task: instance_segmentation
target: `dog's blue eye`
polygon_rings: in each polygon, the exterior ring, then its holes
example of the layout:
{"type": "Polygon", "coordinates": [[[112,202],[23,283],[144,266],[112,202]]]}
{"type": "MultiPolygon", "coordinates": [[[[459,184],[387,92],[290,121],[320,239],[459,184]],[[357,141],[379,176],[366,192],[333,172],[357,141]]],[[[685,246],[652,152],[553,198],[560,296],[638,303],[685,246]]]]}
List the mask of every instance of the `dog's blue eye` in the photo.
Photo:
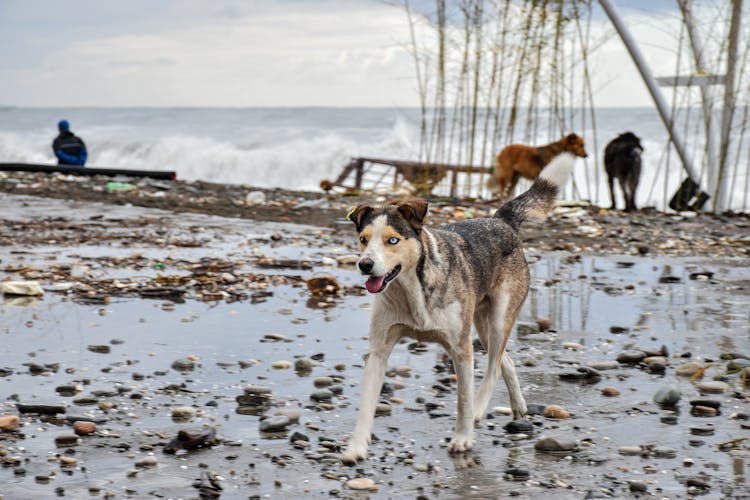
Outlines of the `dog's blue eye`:
{"type": "Polygon", "coordinates": [[[391,245],[395,245],[400,241],[399,239],[395,237],[392,237],[388,239],[388,243],[391,245]]]}
{"type": "Polygon", "coordinates": [[[367,243],[367,238],[365,237],[360,237],[360,239],[359,239],[361,244],[366,245],[367,243]]]}

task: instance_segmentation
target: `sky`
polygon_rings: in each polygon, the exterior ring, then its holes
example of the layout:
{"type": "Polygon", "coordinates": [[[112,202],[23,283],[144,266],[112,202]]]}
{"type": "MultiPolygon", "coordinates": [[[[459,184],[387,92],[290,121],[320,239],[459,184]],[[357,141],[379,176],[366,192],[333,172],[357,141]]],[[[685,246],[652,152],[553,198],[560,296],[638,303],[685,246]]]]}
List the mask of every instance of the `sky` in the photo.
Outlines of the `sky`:
{"type": "MultiPolygon", "coordinates": [[[[409,26],[400,0],[131,0],[124,2],[103,2],[99,0],[0,0],[0,106],[418,106],[413,60],[405,47],[409,40],[409,26]]],[[[657,75],[674,66],[674,53],[666,47],[675,39],[674,1],[622,0],[616,2],[657,75]]],[[[612,36],[596,54],[596,104],[603,106],[651,106],[651,100],[620,40],[612,36]]],[[[434,13],[434,0],[410,0],[410,5],[419,12],[434,13]]],[[[604,30],[608,22],[600,13],[594,21],[604,30]]]]}

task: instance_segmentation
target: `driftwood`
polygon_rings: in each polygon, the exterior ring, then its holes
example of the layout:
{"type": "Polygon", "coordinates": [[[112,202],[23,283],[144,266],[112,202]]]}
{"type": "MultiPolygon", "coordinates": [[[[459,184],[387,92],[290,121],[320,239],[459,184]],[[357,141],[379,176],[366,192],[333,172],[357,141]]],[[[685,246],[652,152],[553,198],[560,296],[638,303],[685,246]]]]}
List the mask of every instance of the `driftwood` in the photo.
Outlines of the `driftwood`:
{"type": "MultiPolygon", "coordinates": [[[[407,161],[365,157],[358,157],[352,159],[343,169],[335,181],[325,180],[321,181],[321,188],[328,191],[338,186],[350,190],[358,190],[369,189],[364,184],[364,174],[369,172],[373,165],[383,165],[392,167],[393,179],[393,188],[399,187],[403,181],[407,181],[413,186],[415,195],[429,195],[434,187],[451,172],[450,196],[455,197],[457,188],[457,177],[459,173],[472,174],[492,174],[492,167],[471,166],[412,161],[407,161]],[[353,184],[351,178],[353,174],[353,184]]],[[[389,172],[385,172],[374,184],[378,184],[389,172]]],[[[377,187],[371,185],[370,189],[377,187]]]]}

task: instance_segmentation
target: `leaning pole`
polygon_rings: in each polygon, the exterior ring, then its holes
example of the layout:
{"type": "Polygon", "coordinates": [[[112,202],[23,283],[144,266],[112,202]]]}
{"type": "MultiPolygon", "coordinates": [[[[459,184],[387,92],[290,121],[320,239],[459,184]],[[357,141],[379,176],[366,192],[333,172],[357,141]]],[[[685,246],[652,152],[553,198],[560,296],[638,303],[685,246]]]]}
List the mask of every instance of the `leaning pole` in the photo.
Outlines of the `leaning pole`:
{"type": "Polygon", "coordinates": [[[675,128],[671,119],[667,103],[643,56],[627,28],[620,18],[614,5],[610,0],[599,0],[599,2],[620,36],[650,93],[662,120],[670,135],[670,139],[674,146],[681,160],[684,169],[690,179],[698,185],[699,177],[694,168],[692,160],[686,150],[681,138],[675,128]]]}

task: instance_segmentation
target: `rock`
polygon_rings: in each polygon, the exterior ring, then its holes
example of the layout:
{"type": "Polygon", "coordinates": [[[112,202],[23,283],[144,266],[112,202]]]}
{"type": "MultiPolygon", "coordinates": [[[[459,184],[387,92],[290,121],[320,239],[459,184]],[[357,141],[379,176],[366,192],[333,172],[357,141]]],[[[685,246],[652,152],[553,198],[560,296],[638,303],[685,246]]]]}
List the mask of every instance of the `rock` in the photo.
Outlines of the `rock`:
{"type": "Polygon", "coordinates": [[[746,368],[750,367],[750,360],[741,358],[740,358],[729,361],[726,366],[726,370],[731,373],[742,370],[746,368]]]}
{"type": "Polygon", "coordinates": [[[546,452],[565,452],[574,450],[576,447],[576,441],[562,437],[544,437],[537,441],[534,446],[536,450],[546,452]]]}
{"type": "Polygon", "coordinates": [[[288,361],[282,360],[278,361],[276,361],[271,364],[271,367],[278,370],[287,369],[291,368],[292,364],[288,361]]]}
{"type": "Polygon", "coordinates": [[[82,387],[79,385],[74,385],[61,385],[56,387],[55,390],[58,394],[64,397],[71,397],[82,391],[82,387]]]}
{"type": "Polygon", "coordinates": [[[295,361],[294,366],[295,371],[300,372],[307,373],[311,371],[315,367],[319,364],[307,358],[300,358],[295,361]]]}
{"type": "Polygon", "coordinates": [[[78,464],[78,460],[75,458],[64,455],[62,455],[59,459],[61,467],[72,467],[78,464]]]}
{"type": "Polygon", "coordinates": [[[171,366],[173,370],[182,371],[191,371],[195,369],[196,362],[186,358],[182,358],[174,361],[171,366]]]}
{"type": "Polygon", "coordinates": [[[376,405],[375,414],[378,415],[390,415],[392,410],[390,405],[383,403],[379,403],[376,405]]]}
{"type": "Polygon", "coordinates": [[[206,427],[197,432],[189,432],[183,429],[178,432],[177,436],[170,441],[163,449],[164,453],[173,454],[181,450],[192,450],[216,445],[218,442],[216,438],[216,429],[213,427],[206,427]]]}
{"type": "Polygon", "coordinates": [[[17,404],[17,408],[20,413],[33,413],[49,415],[54,415],[60,413],[65,413],[66,410],[64,406],[60,405],[51,405],[29,404],[17,404]]]}
{"type": "Polygon", "coordinates": [[[347,481],[346,485],[349,489],[358,490],[377,490],[377,486],[373,480],[368,478],[354,478],[347,481]]]}
{"type": "Polygon", "coordinates": [[[617,358],[616,358],[618,362],[626,364],[633,364],[641,362],[644,358],[648,357],[646,353],[640,350],[630,350],[620,353],[617,358]]]}
{"type": "Polygon", "coordinates": [[[679,389],[674,385],[661,387],[654,396],[654,401],[658,404],[665,407],[670,407],[675,405],[681,398],[681,393],[679,389]]]}
{"type": "Polygon", "coordinates": [[[96,424],[92,422],[88,421],[77,421],[73,423],[73,429],[75,433],[80,436],[88,435],[93,434],[96,430],[96,424]]]}
{"type": "Polygon", "coordinates": [[[528,420],[524,419],[520,419],[518,420],[514,420],[506,424],[504,428],[507,432],[511,434],[528,433],[533,432],[534,427],[533,423],[528,420]]]}
{"type": "Polygon", "coordinates": [[[512,409],[509,407],[493,407],[492,412],[496,415],[512,415],[512,409]]]}
{"type": "Polygon", "coordinates": [[[559,419],[566,419],[571,417],[570,413],[561,407],[557,405],[550,405],[545,408],[544,413],[545,418],[559,419]]]}
{"type": "Polygon", "coordinates": [[[592,368],[588,367],[577,367],[575,372],[566,372],[558,374],[558,377],[563,380],[583,380],[591,382],[598,381],[601,377],[600,373],[596,370],[592,368]]]}
{"type": "Polygon", "coordinates": [[[303,434],[299,432],[294,432],[290,437],[290,442],[294,443],[294,442],[298,441],[302,441],[309,442],[310,440],[308,436],[303,434]]]}
{"type": "Polygon", "coordinates": [[[137,467],[144,468],[148,468],[155,467],[159,464],[156,458],[152,456],[148,456],[137,462],[136,461],[134,465],[137,467]]]}
{"type": "Polygon", "coordinates": [[[195,414],[195,410],[191,407],[184,406],[172,408],[170,413],[172,418],[174,421],[183,422],[190,420],[195,414]]]}
{"type": "Polygon", "coordinates": [[[336,257],[336,262],[341,266],[354,266],[359,261],[360,257],[358,254],[350,254],[348,255],[341,255],[336,257]]]}
{"type": "Polygon", "coordinates": [[[289,343],[294,341],[284,335],[276,333],[268,333],[263,335],[263,340],[267,341],[280,342],[287,342],[289,343]]]}
{"type": "Polygon", "coordinates": [[[111,352],[111,348],[110,345],[90,345],[86,347],[90,351],[95,353],[99,353],[106,354],[111,352]]]}
{"type": "Polygon", "coordinates": [[[79,444],[79,437],[76,435],[60,435],[55,438],[55,443],[57,447],[66,447],[75,446],[79,444]]]}
{"type": "Polygon", "coordinates": [[[703,365],[697,362],[689,362],[679,366],[675,370],[675,374],[678,376],[690,377],[696,373],[700,370],[704,368],[703,365]]]}
{"type": "Polygon", "coordinates": [[[289,419],[291,423],[298,423],[301,415],[301,413],[299,410],[291,408],[283,408],[275,411],[273,415],[285,416],[289,419]]]}
{"type": "Polygon", "coordinates": [[[648,356],[642,360],[642,363],[649,365],[655,362],[660,363],[664,366],[667,362],[666,358],[662,356],[648,356]]]}
{"type": "Polygon", "coordinates": [[[698,417],[714,417],[718,415],[719,411],[715,408],[699,405],[694,405],[691,409],[691,415],[698,417]]]}
{"type": "Polygon", "coordinates": [[[626,333],[630,331],[630,328],[622,326],[616,326],[612,325],[614,326],[610,326],[610,333],[615,334],[619,334],[626,333]]]}
{"type": "Polygon", "coordinates": [[[528,403],[530,404],[527,404],[527,415],[529,416],[542,415],[544,414],[544,410],[546,407],[546,405],[532,403],[528,403]]]}
{"type": "Polygon", "coordinates": [[[675,449],[664,447],[654,447],[651,451],[654,456],[658,458],[674,458],[678,455],[675,449]]]}
{"type": "Polygon", "coordinates": [[[284,415],[277,415],[265,419],[260,422],[259,427],[260,432],[271,433],[282,432],[286,431],[286,429],[291,423],[291,419],[284,415]]]}
{"type": "Polygon", "coordinates": [[[330,401],[334,395],[332,391],[328,389],[322,389],[311,393],[310,398],[314,401],[318,402],[325,401],[330,401]]]}
{"type": "Polygon", "coordinates": [[[617,388],[609,386],[608,387],[604,387],[600,389],[601,394],[604,396],[611,397],[615,397],[620,395],[620,391],[617,388]]]}
{"type": "Polygon", "coordinates": [[[323,376],[325,377],[318,377],[314,379],[313,383],[315,387],[324,388],[322,387],[327,387],[334,384],[334,379],[331,377],[323,376]]]}
{"type": "Polygon", "coordinates": [[[648,488],[646,483],[642,481],[632,480],[630,481],[629,482],[629,488],[631,492],[647,492],[648,488]]]}
{"type": "Polygon", "coordinates": [[[594,369],[599,370],[607,370],[616,369],[620,367],[620,363],[616,361],[601,361],[597,362],[589,363],[588,366],[594,369]]]}
{"type": "Polygon", "coordinates": [[[666,370],[666,365],[662,363],[655,361],[647,365],[647,368],[650,373],[659,374],[663,374],[666,370]]]}
{"type": "Polygon", "coordinates": [[[527,335],[539,333],[540,331],[539,325],[537,323],[521,322],[517,321],[516,323],[517,335],[527,335]]]}
{"type": "Polygon", "coordinates": [[[690,403],[693,406],[698,406],[709,407],[718,410],[721,406],[721,402],[716,400],[701,399],[697,400],[691,400],[690,403]]]}
{"type": "Polygon", "coordinates": [[[14,431],[18,429],[20,425],[20,420],[18,416],[14,415],[10,415],[6,416],[0,416],[0,431],[14,431]]]}
{"type": "Polygon", "coordinates": [[[702,393],[706,393],[717,394],[723,393],[729,390],[730,388],[729,384],[719,381],[707,381],[696,384],[696,388],[702,393]]]}
{"type": "Polygon", "coordinates": [[[618,449],[618,453],[622,455],[629,456],[640,455],[643,453],[643,449],[639,446],[623,446],[618,449]]]}

